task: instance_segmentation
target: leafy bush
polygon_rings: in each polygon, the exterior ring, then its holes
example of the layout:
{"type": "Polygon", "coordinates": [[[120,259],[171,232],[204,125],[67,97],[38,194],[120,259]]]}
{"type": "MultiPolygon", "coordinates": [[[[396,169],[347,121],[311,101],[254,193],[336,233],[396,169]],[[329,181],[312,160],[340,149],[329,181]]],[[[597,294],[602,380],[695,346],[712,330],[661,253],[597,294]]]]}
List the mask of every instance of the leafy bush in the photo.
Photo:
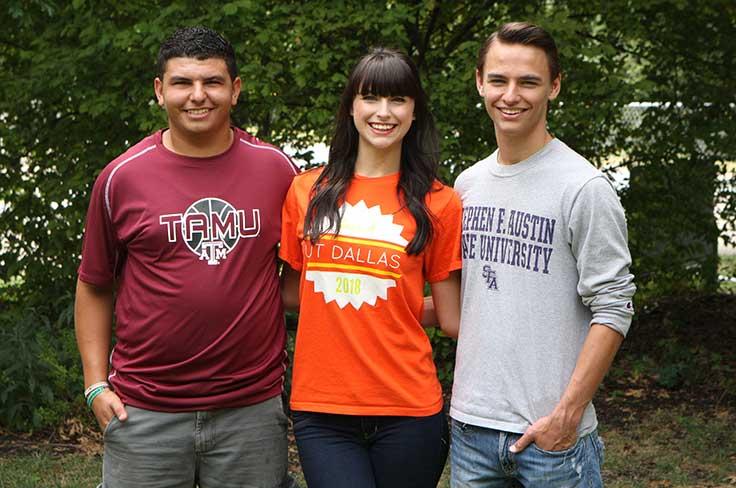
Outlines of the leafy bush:
{"type": "Polygon", "coordinates": [[[72,315],[73,307],[71,295],[66,295],[46,309],[15,306],[8,307],[0,312],[0,425],[15,430],[32,430],[56,425],[74,409],[82,408],[82,374],[75,341],[72,315]],[[50,321],[48,312],[55,309],[60,311],[56,319],[50,321]]]}
{"type": "Polygon", "coordinates": [[[452,384],[454,373],[454,369],[456,345],[456,341],[444,335],[439,328],[431,328],[426,330],[432,346],[434,360],[440,382],[447,393],[452,384]]]}

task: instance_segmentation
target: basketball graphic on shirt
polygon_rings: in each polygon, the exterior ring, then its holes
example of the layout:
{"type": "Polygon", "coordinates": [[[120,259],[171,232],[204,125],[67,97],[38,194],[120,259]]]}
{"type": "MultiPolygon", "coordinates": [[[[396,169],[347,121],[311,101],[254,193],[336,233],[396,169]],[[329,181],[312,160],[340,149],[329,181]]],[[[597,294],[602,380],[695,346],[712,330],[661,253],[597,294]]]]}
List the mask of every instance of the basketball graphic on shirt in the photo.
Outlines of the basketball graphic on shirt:
{"type": "Polygon", "coordinates": [[[227,231],[231,229],[214,229],[210,223],[212,215],[217,215],[223,223],[229,213],[235,214],[236,210],[232,205],[225,201],[217,198],[204,198],[192,204],[185,212],[184,216],[189,216],[197,214],[202,216],[203,220],[207,222],[207,226],[203,226],[202,229],[192,230],[187,234],[184,226],[184,237],[187,247],[196,254],[201,254],[203,243],[214,241],[220,243],[226,249],[226,253],[233,249],[237,243],[239,237],[237,232],[227,231]]]}
{"type": "Polygon", "coordinates": [[[396,287],[396,280],[401,277],[400,266],[401,257],[405,254],[406,240],[401,235],[404,226],[394,223],[393,215],[383,215],[379,205],[368,207],[363,200],[354,205],[347,203],[343,204],[340,210],[342,216],[339,235],[327,233],[311,253],[318,253],[307,263],[306,280],[313,283],[315,292],[323,294],[325,303],[335,302],[341,309],[350,304],[357,310],[365,303],[375,307],[378,299],[386,300],[390,288],[396,287]]]}
{"type": "Polygon", "coordinates": [[[260,217],[260,209],[256,208],[250,209],[250,218],[243,209],[237,209],[227,201],[217,198],[211,197],[200,199],[193,203],[182,213],[163,214],[159,216],[159,223],[166,228],[168,242],[177,242],[180,238],[190,251],[202,261],[210,265],[219,265],[236,246],[241,238],[250,238],[257,237],[260,233],[261,224],[260,217]]]}

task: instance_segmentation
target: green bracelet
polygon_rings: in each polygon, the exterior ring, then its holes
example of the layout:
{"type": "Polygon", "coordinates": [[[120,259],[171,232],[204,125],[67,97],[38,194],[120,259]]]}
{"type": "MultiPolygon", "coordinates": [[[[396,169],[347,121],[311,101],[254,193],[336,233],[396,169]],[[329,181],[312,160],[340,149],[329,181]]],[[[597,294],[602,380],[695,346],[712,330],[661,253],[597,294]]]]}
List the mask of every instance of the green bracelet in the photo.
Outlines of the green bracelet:
{"type": "Polygon", "coordinates": [[[100,395],[103,391],[107,390],[108,388],[107,386],[101,385],[96,388],[90,392],[86,399],[87,407],[91,408],[93,402],[96,397],[100,395]]]}

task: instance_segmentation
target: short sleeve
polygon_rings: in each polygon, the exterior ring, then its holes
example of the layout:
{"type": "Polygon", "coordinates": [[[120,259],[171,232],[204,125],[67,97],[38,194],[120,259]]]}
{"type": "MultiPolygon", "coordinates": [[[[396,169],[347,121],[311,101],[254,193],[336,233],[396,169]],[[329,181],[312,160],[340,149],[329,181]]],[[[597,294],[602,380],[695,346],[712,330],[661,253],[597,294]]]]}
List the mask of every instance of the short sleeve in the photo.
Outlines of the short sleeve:
{"type": "Polygon", "coordinates": [[[449,187],[445,187],[442,191],[447,192],[449,196],[447,202],[439,213],[435,215],[435,220],[433,224],[433,237],[425,251],[424,262],[424,273],[428,282],[432,283],[444,280],[448,277],[450,272],[462,268],[462,261],[460,249],[461,241],[462,202],[456,192],[449,187]]]}
{"type": "Polygon", "coordinates": [[[296,270],[301,270],[303,261],[301,246],[301,228],[303,225],[303,218],[299,203],[297,192],[297,178],[292,183],[287,193],[282,209],[282,218],[281,239],[279,253],[280,258],[296,270]]]}
{"type": "Polygon", "coordinates": [[[78,272],[79,279],[87,283],[100,286],[110,285],[114,280],[116,272],[124,255],[124,249],[116,236],[106,202],[105,196],[109,173],[108,168],[100,174],[93,187],[87,214],[82,247],[82,257],[78,272]]]}

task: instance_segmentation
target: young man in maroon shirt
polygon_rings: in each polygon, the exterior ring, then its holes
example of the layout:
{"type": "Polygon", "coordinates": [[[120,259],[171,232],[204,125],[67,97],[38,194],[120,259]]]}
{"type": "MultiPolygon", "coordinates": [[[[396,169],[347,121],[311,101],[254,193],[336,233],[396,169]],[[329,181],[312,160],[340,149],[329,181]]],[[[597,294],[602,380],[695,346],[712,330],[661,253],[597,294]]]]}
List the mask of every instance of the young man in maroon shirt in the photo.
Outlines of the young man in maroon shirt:
{"type": "Polygon", "coordinates": [[[167,111],[168,127],[140,141],[104,168],[93,187],[85,232],[75,305],[77,339],[83,365],[87,401],[104,432],[103,487],[177,486],[188,487],[279,487],[288,485],[286,425],[281,399],[285,361],[285,332],[276,263],[282,201],[297,169],[282,152],[230,124],[230,110],[237,102],[241,87],[232,46],[217,33],[202,26],[177,30],[160,48],[154,88],[158,103],[167,111]],[[116,318],[114,349],[110,353],[113,310],[116,318]]]}

